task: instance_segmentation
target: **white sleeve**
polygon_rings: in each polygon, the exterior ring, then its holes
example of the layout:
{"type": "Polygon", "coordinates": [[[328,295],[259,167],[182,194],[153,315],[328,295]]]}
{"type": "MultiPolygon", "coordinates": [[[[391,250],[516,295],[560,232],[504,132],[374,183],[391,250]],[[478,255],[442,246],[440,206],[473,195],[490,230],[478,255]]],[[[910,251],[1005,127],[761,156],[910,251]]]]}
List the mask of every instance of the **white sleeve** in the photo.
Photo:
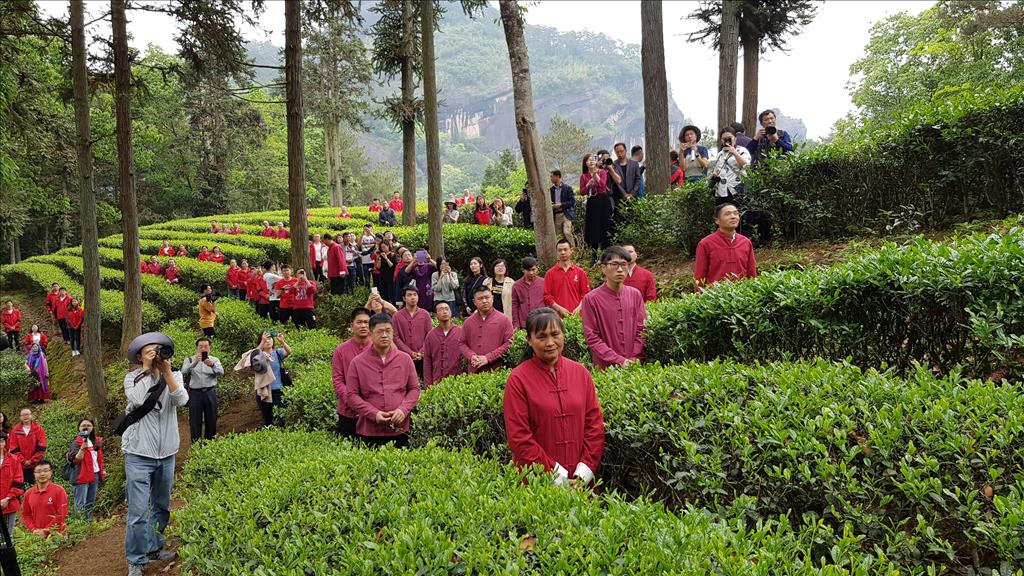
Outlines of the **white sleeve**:
{"type": "Polygon", "coordinates": [[[557,463],[552,471],[552,474],[554,478],[555,485],[563,485],[569,483],[568,472],[561,464],[557,463]]]}
{"type": "Polygon", "coordinates": [[[584,462],[579,462],[574,473],[574,476],[588,484],[594,480],[594,473],[584,462]]]}

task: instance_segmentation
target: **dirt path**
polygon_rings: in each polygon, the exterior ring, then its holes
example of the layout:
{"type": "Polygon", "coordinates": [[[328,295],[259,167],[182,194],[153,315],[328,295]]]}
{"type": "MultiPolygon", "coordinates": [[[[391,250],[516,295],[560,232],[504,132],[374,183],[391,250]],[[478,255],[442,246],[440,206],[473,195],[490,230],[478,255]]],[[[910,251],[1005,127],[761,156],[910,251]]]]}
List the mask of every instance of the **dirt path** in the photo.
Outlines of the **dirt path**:
{"type": "MultiPolygon", "coordinates": [[[[70,548],[64,549],[54,555],[52,562],[59,576],[114,576],[128,572],[124,553],[125,519],[123,509],[117,521],[106,531],[89,537],[70,548]]],[[[262,423],[260,416],[251,399],[243,398],[227,407],[218,419],[218,433],[244,432],[258,428],[262,423]]],[[[187,414],[178,418],[181,447],[176,458],[176,473],[180,473],[191,446],[187,414]]],[[[147,564],[146,574],[158,574],[177,575],[182,572],[179,560],[147,564]]],[[[171,504],[172,511],[177,509],[184,503],[176,497],[171,504]]],[[[178,542],[170,538],[168,546],[173,549],[177,548],[178,542]]]]}

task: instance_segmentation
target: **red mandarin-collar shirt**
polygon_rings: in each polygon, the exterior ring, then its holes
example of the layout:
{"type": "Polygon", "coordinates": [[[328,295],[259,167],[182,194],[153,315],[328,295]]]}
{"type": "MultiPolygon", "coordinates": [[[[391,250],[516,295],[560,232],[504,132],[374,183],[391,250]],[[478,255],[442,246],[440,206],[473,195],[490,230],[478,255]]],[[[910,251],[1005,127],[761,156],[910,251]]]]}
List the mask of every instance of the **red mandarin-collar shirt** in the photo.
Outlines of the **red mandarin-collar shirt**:
{"type": "Polygon", "coordinates": [[[545,281],[543,277],[538,276],[528,285],[522,277],[514,283],[512,291],[512,320],[514,328],[524,330],[529,313],[533,310],[544,306],[545,281]]]}
{"type": "Polygon", "coordinates": [[[290,238],[290,233],[286,228],[281,228],[274,231],[274,238],[281,239],[286,239],[290,238]]]}
{"type": "Polygon", "coordinates": [[[453,324],[446,335],[441,327],[437,327],[430,331],[425,340],[423,365],[424,387],[428,387],[447,377],[463,373],[460,350],[464,334],[462,327],[453,324]]]}
{"type": "Polygon", "coordinates": [[[383,360],[371,345],[367,350],[355,357],[346,370],[347,403],[357,414],[357,434],[364,436],[396,436],[409,431],[410,427],[409,413],[416,407],[420,394],[420,387],[414,364],[409,355],[393,347],[388,352],[383,360]],[[378,411],[388,412],[399,408],[407,415],[400,428],[393,430],[389,425],[376,423],[375,418],[378,411]]]}
{"type": "Polygon", "coordinates": [[[356,356],[366,351],[371,345],[369,338],[362,346],[354,339],[350,338],[336,347],[332,360],[332,380],[338,401],[337,410],[339,415],[354,419],[358,416],[356,412],[348,405],[346,375],[347,369],[356,356]]]}
{"type": "Polygon", "coordinates": [[[468,369],[470,373],[474,373],[496,368],[504,355],[508,350],[512,342],[514,331],[511,320],[501,312],[492,309],[485,319],[478,310],[465,320],[463,327],[463,341],[460,347],[461,353],[466,360],[470,361],[473,355],[482,355],[486,357],[488,364],[478,369],[470,365],[468,369]]]}
{"type": "Polygon", "coordinates": [[[645,302],[655,301],[657,298],[656,283],[652,273],[648,270],[636,264],[633,270],[627,277],[624,285],[634,287],[640,291],[645,302]]]}
{"type": "Polygon", "coordinates": [[[546,305],[557,303],[571,312],[577,308],[585,295],[590,291],[589,280],[585,271],[575,264],[570,265],[568,269],[563,269],[561,264],[557,264],[548,271],[545,277],[544,288],[544,301],[546,305]]]}
{"type": "Polygon", "coordinates": [[[639,291],[629,286],[623,286],[617,295],[605,283],[584,297],[581,314],[585,338],[596,366],[603,369],[613,365],[620,365],[629,359],[642,359],[644,342],[644,325],[646,314],[643,298],[639,291]]]}
{"type": "Polygon", "coordinates": [[[419,353],[423,351],[426,338],[432,327],[432,321],[428,311],[417,307],[415,315],[411,315],[407,308],[403,307],[393,316],[394,341],[399,350],[408,354],[419,353]]]}
{"type": "Polygon", "coordinates": [[[592,471],[597,472],[604,450],[604,423],[591,373],[583,365],[562,356],[557,362],[553,376],[549,366],[535,356],[519,365],[510,373],[504,396],[504,414],[507,438],[515,464],[520,467],[538,463],[550,472],[558,463],[571,474],[582,461],[592,471]]]}
{"type": "Polygon", "coordinates": [[[724,279],[734,280],[746,278],[752,278],[757,276],[756,261],[752,244],[749,239],[741,234],[737,233],[732,241],[721,231],[716,231],[702,239],[697,247],[694,277],[696,282],[695,290],[699,292],[706,286],[724,279]]]}

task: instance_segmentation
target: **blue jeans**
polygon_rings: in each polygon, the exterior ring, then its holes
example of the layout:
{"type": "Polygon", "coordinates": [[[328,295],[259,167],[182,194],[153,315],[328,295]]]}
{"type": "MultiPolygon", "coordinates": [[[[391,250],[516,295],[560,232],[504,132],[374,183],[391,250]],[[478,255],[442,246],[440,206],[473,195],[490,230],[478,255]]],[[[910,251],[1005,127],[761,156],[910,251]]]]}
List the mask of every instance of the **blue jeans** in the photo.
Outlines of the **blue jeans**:
{"type": "Polygon", "coordinates": [[[92,522],[92,510],[97,496],[98,480],[89,483],[73,484],[74,503],[76,508],[76,513],[82,518],[88,522],[92,522]]]}
{"type": "Polygon", "coordinates": [[[174,454],[160,460],[126,453],[125,458],[126,490],[128,507],[125,543],[126,558],[129,564],[143,565],[150,561],[147,555],[161,550],[164,546],[163,532],[169,520],[169,510],[170,496],[173,486],[175,459],[174,454]]]}

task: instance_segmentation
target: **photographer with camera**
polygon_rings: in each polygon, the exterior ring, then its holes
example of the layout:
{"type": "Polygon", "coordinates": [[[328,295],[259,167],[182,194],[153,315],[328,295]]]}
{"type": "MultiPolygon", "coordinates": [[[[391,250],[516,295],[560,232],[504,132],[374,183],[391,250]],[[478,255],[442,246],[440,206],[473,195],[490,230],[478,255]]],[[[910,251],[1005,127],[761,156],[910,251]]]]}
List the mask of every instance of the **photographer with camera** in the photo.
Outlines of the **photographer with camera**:
{"type": "MultiPolygon", "coordinates": [[[[612,214],[614,209],[614,204],[610,192],[612,178],[609,174],[616,174],[610,167],[611,159],[603,159],[600,151],[597,155],[587,154],[583,157],[580,180],[580,194],[587,197],[586,205],[585,242],[592,249],[602,249],[611,245],[612,214]]],[[[570,241],[565,238],[566,244],[570,241]]]]}
{"type": "Polygon", "coordinates": [[[523,228],[533,228],[532,213],[532,208],[529,196],[529,191],[528,187],[524,187],[520,198],[514,206],[514,211],[522,215],[523,228]]]}
{"type": "Polygon", "coordinates": [[[749,146],[752,157],[752,161],[755,165],[765,158],[777,154],[785,155],[793,152],[793,146],[789,133],[776,127],[776,116],[773,110],[769,109],[758,114],[758,120],[762,127],[757,133],[749,146]]]}
{"type": "Polygon", "coordinates": [[[727,126],[722,128],[720,135],[720,145],[719,154],[710,178],[709,183],[715,192],[716,206],[728,202],[734,202],[734,198],[743,192],[743,185],[741,179],[750,163],[750,153],[744,148],[736,146],[734,130],[727,126]]]}
{"type": "Polygon", "coordinates": [[[224,374],[222,363],[217,357],[210,355],[211,347],[211,339],[202,336],[196,342],[196,354],[185,359],[181,368],[181,375],[188,378],[189,418],[191,439],[193,443],[202,438],[213,439],[217,429],[217,412],[218,404],[216,388],[219,376],[224,374]]]}
{"type": "Polygon", "coordinates": [[[128,402],[127,408],[115,422],[115,433],[122,434],[128,507],[125,546],[130,576],[143,576],[143,565],[153,561],[172,559],[176,554],[164,549],[163,532],[168,522],[170,497],[173,486],[175,458],[180,443],[176,409],[188,403],[188,395],[183,385],[181,373],[172,370],[170,362],[174,354],[174,343],[165,333],[151,332],[139,336],[129,343],[127,358],[134,368],[124,377],[124,392],[128,402]]]}
{"type": "Polygon", "coordinates": [[[220,294],[213,289],[212,285],[206,284],[203,288],[202,296],[198,302],[199,318],[199,325],[205,337],[212,338],[215,334],[215,325],[217,317],[216,307],[215,303],[220,294]]]}
{"type": "Polygon", "coordinates": [[[710,164],[709,157],[709,152],[707,148],[698,144],[701,137],[700,129],[692,125],[686,125],[679,134],[679,156],[680,168],[684,171],[684,182],[693,182],[703,179],[707,174],[707,169],[710,164]]]}

